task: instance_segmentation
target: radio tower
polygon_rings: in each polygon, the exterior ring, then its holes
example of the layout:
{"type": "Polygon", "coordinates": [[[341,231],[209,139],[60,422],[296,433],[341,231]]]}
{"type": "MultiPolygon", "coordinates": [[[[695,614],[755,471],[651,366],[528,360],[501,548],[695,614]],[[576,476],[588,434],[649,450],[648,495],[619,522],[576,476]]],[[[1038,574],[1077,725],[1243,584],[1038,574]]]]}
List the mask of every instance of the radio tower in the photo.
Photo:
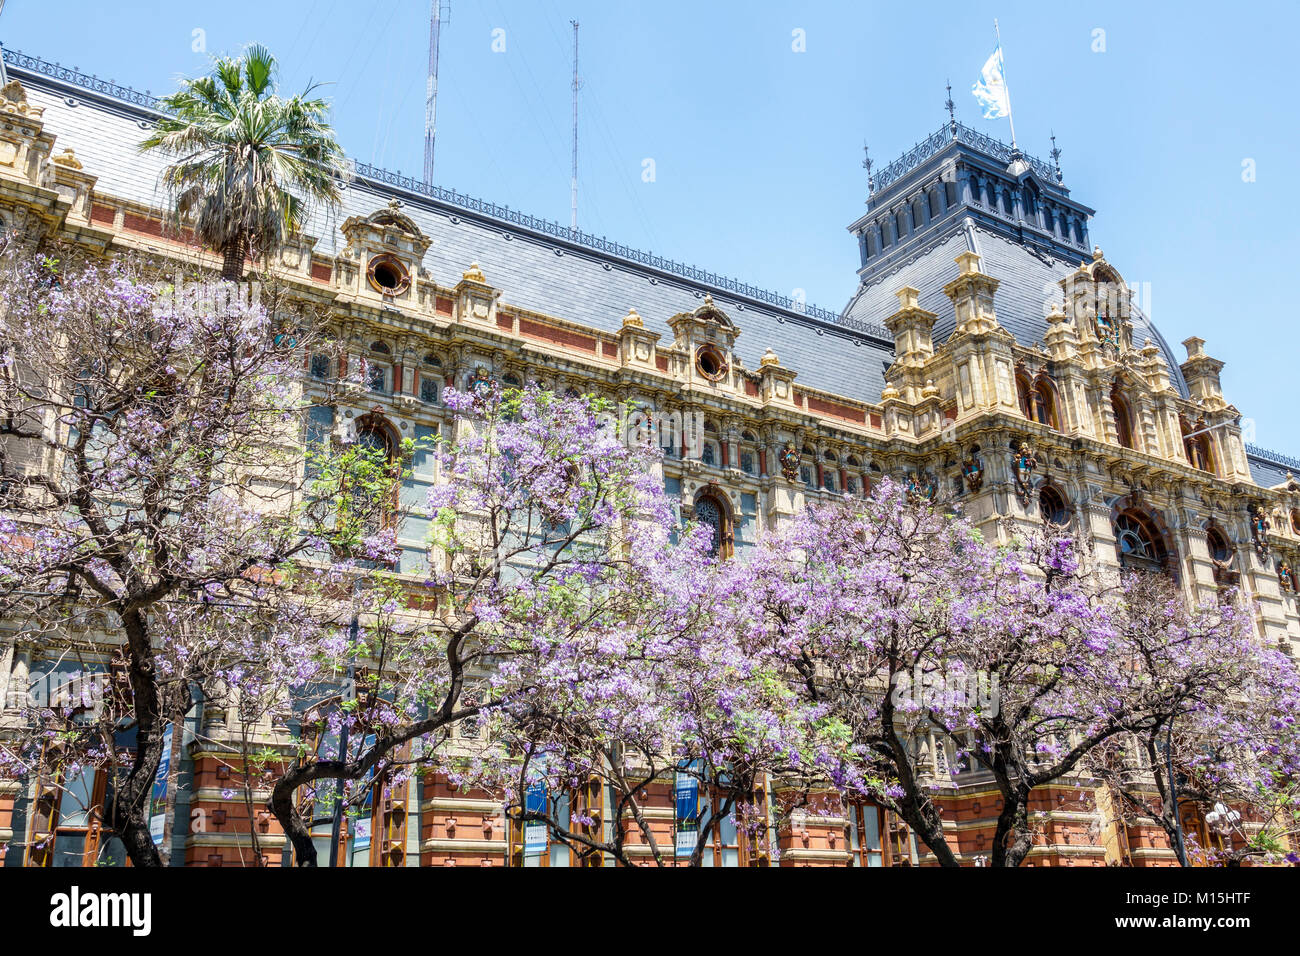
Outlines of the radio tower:
{"type": "Polygon", "coordinates": [[[571,186],[571,231],[576,233],[578,226],[577,210],[578,206],[578,93],[580,86],[578,70],[578,37],[579,23],[575,20],[571,22],[573,29],[573,68],[572,91],[572,163],[571,186]]]}
{"type": "MultiPolygon", "coordinates": [[[[432,0],[428,72],[426,92],[425,138],[424,143],[424,181],[431,186],[434,181],[434,161],[438,67],[441,23],[444,14],[443,7],[444,0],[432,0]]],[[[450,5],[447,1],[446,13],[449,23],[450,5]]]]}

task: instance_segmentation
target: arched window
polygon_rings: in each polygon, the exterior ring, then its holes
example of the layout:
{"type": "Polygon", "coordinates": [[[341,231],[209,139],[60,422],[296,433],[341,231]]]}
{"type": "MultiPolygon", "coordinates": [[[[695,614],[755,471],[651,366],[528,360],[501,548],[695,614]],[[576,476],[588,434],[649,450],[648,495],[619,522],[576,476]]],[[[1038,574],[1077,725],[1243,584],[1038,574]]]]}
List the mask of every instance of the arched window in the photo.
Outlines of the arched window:
{"type": "Polygon", "coordinates": [[[1227,563],[1231,558],[1233,552],[1225,534],[1219,528],[1211,526],[1207,531],[1207,545],[1211,558],[1218,563],[1227,563]]]}
{"type": "Polygon", "coordinates": [[[1069,524],[1070,513],[1063,496],[1054,486],[1044,485],[1039,492],[1039,501],[1040,513],[1044,521],[1059,527],[1069,524]]]}
{"type": "Polygon", "coordinates": [[[1134,448],[1133,435],[1133,420],[1130,407],[1117,382],[1112,388],[1110,398],[1116,426],[1117,440],[1120,445],[1130,449],[1134,448]]]}
{"type": "Polygon", "coordinates": [[[1150,517],[1138,510],[1129,510],[1120,514],[1115,520],[1115,529],[1119,559],[1122,567],[1133,570],[1163,572],[1169,569],[1169,555],[1160,532],[1150,517]]]}
{"type": "Polygon", "coordinates": [[[391,354],[391,349],[387,344],[381,341],[376,341],[371,343],[370,350],[375,353],[387,355],[391,354]]]}
{"type": "MultiPolygon", "coordinates": [[[[356,444],[359,448],[374,452],[373,465],[384,465],[393,470],[398,468],[398,456],[399,440],[390,425],[376,415],[368,414],[357,419],[355,426],[356,444]]],[[[348,491],[347,495],[358,509],[367,514],[373,514],[376,509],[380,512],[378,523],[368,519],[361,531],[365,534],[373,534],[382,529],[390,529],[396,521],[398,492],[396,487],[392,488],[390,500],[377,502],[369,498],[370,492],[359,486],[348,491]]]]}
{"type": "Polygon", "coordinates": [[[1204,431],[1205,425],[1203,420],[1199,420],[1194,426],[1180,419],[1186,457],[1188,462],[1197,469],[1209,472],[1214,472],[1208,439],[1208,434],[1204,431]]]}
{"type": "Polygon", "coordinates": [[[695,501],[694,513],[697,520],[712,531],[708,546],[709,554],[725,559],[731,555],[732,539],[729,508],[714,495],[705,493],[695,501]]]}
{"type": "Polygon", "coordinates": [[[1300,508],[1296,509],[1292,509],[1290,513],[1290,518],[1292,529],[1295,534],[1300,535],[1300,508]]]}
{"type": "Polygon", "coordinates": [[[394,458],[394,443],[389,431],[384,424],[371,416],[364,416],[357,422],[357,444],[361,447],[382,453],[385,459],[391,462],[394,458]]]}
{"type": "Polygon", "coordinates": [[[436,354],[430,353],[425,355],[423,361],[425,365],[435,368],[442,368],[442,363],[439,357],[436,354]]]}
{"type": "Polygon", "coordinates": [[[1041,375],[1032,381],[1022,372],[1016,375],[1018,397],[1022,412],[1029,420],[1045,425],[1053,429],[1059,430],[1059,421],[1054,390],[1050,383],[1041,375]]]}

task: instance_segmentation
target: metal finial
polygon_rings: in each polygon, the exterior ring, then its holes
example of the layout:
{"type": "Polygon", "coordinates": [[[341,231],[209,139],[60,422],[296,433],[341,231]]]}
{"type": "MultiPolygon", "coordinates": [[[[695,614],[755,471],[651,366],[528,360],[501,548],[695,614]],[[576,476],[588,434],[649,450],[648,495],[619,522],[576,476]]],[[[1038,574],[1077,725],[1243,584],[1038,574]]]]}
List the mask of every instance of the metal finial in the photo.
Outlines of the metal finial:
{"type": "Polygon", "coordinates": [[[1053,160],[1055,168],[1055,173],[1058,184],[1064,181],[1059,159],[1062,151],[1056,145],[1056,138],[1053,130],[1050,137],[1052,144],[1052,148],[1049,154],[1053,160]]]}
{"type": "Polygon", "coordinates": [[[950,79],[946,83],[947,98],[944,104],[950,119],[949,124],[950,130],[955,139],[956,133],[955,104],[951,96],[951,88],[950,79]]]}
{"type": "Polygon", "coordinates": [[[874,193],[875,187],[873,172],[874,163],[870,157],[868,146],[864,140],[864,158],[862,162],[862,167],[868,171],[868,181],[869,193],[874,193]]]}

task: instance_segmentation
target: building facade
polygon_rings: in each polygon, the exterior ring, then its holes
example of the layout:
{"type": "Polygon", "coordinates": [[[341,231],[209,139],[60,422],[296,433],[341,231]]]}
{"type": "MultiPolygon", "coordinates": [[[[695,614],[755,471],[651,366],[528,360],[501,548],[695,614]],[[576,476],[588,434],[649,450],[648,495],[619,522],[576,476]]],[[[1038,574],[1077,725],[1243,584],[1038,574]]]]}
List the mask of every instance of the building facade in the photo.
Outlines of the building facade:
{"type": "MultiPolygon", "coordinates": [[[[1105,564],[1164,570],[1197,599],[1236,584],[1256,601],[1259,633],[1285,647],[1300,639],[1295,573],[1300,551],[1300,463],[1244,444],[1240,413],[1221,392],[1220,363],[1193,337],[1178,357],[1142,311],[1141,296],[1088,236],[1092,210],[1072,197],[1060,170],[952,121],[872,178],[866,213],[849,226],[861,256],[858,289],[842,312],[829,311],[359,163],[338,212],[318,213],[271,264],[299,296],[329,310],[345,349],[344,364],[309,356],[303,374],[309,390],[365,367],[365,383],[318,412],[313,427],[373,435],[379,441],[432,436],[449,425],[441,392],[481,377],[598,394],[673,423],[664,462],[664,486],[683,512],[713,524],[718,551],[734,554],[816,497],[863,493],[884,474],[909,482],[918,494],[957,499],[989,539],[1005,540],[1020,526],[1046,521],[1071,527],[1105,564]]],[[[221,259],[168,230],[159,176],[163,161],[136,149],[156,115],[151,97],[6,49],[10,83],[0,93],[0,220],[15,240],[35,250],[55,238],[106,256],[131,249],[217,270],[221,259]]],[[[569,865],[562,846],[525,857],[496,800],[426,779],[376,793],[369,833],[345,832],[350,860],[364,865],[569,865]]],[[[284,859],[274,819],[230,790],[242,770],[220,742],[232,714],[199,707],[186,732],[172,863],[201,866],[278,864],[284,859]],[[263,860],[251,859],[249,829],[263,833],[263,860]]],[[[750,846],[724,823],[709,863],[726,865],[921,865],[926,849],[891,815],[868,805],[774,823],[769,846],[750,846]]],[[[1038,865],[1169,865],[1174,859],[1162,833],[1123,824],[1108,793],[1077,781],[1038,793],[1039,841],[1028,862],[1038,865]]],[[[85,806],[65,807],[37,781],[0,781],[0,838],[4,865],[78,865],[115,856],[92,808],[104,798],[104,781],[85,780],[85,806]]],[[[921,741],[944,803],[950,840],[965,863],[986,859],[1000,802],[990,779],[955,766],[941,745],[921,741]]],[[[0,701],[12,714],[29,686],[59,681],[56,664],[11,629],[0,629],[0,701]]],[[[434,477],[418,464],[403,489],[400,573],[417,581],[427,568],[425,494],[434,477]]],[[[673,825],[671,781],[652,797],[650,814],[670,845],[673,825]]],[[[567,795],[599,820],[601,793],[567,795]]],[[[770,781],[764,800],[779,800],[780,781],[770,781]]],[[[262,741],[276,747],[277,729],[267,726],[262,741]]],[[[1186,822],[1212,840],[1195,815],[1186,822]]]]}

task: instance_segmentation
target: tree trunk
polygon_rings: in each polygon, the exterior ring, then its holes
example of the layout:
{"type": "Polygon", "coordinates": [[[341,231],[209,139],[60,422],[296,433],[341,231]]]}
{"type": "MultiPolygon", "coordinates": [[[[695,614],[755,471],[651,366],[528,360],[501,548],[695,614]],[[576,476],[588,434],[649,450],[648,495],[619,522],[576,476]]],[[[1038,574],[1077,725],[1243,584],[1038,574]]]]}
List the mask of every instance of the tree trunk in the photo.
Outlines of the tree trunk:
{"type": "Polygon", "coordinates": [[[926,798],[918,800],[908,793],[902,800],[896,800],[899,815],[921,839],[934,855],[941,866],[948,867],[960,867],[960,863],[957,859],[946,839],[942,820],[932,800],[926,798]]]}
{"type": "Polygon", "coordinates": [[[246,241],[242,238],[229,241],[223,249],[223,258],[222,279],[238,282],[243,278],[246,249],[246,241]]]}
{"type": "Polygon", "coordinates": [[[270,808],[288,837],[293,848],[296,865],[300,867],[318,867],[317,852],[309,830],[294,804],[293,795],[298,787],[305,781],[302,767],[291,769],[275,783],[269,803],[270,808]]]}
{"type": "Polygon", "coordinates": [[[1033,836],[1029,818],[1029,805],[1030,787],[1015,785],[1012,789],[1003,788],[1003,807],[998,818],[991,859],[992,867],[1018,867],[1033,848],[1033,836]]]}
{"type": "Polygon", "coordinates": [[[147,807],[164,744],[160,699],[147,627],[141,611],[120,611],[128,646],[128,670],[137,725],[137,741],[134,761],[125,778],[117,784],[111,814],[113,830],[122,841],[133,865],[137,867],[161,867],[161,858],[150,834],[147,807]]]}

